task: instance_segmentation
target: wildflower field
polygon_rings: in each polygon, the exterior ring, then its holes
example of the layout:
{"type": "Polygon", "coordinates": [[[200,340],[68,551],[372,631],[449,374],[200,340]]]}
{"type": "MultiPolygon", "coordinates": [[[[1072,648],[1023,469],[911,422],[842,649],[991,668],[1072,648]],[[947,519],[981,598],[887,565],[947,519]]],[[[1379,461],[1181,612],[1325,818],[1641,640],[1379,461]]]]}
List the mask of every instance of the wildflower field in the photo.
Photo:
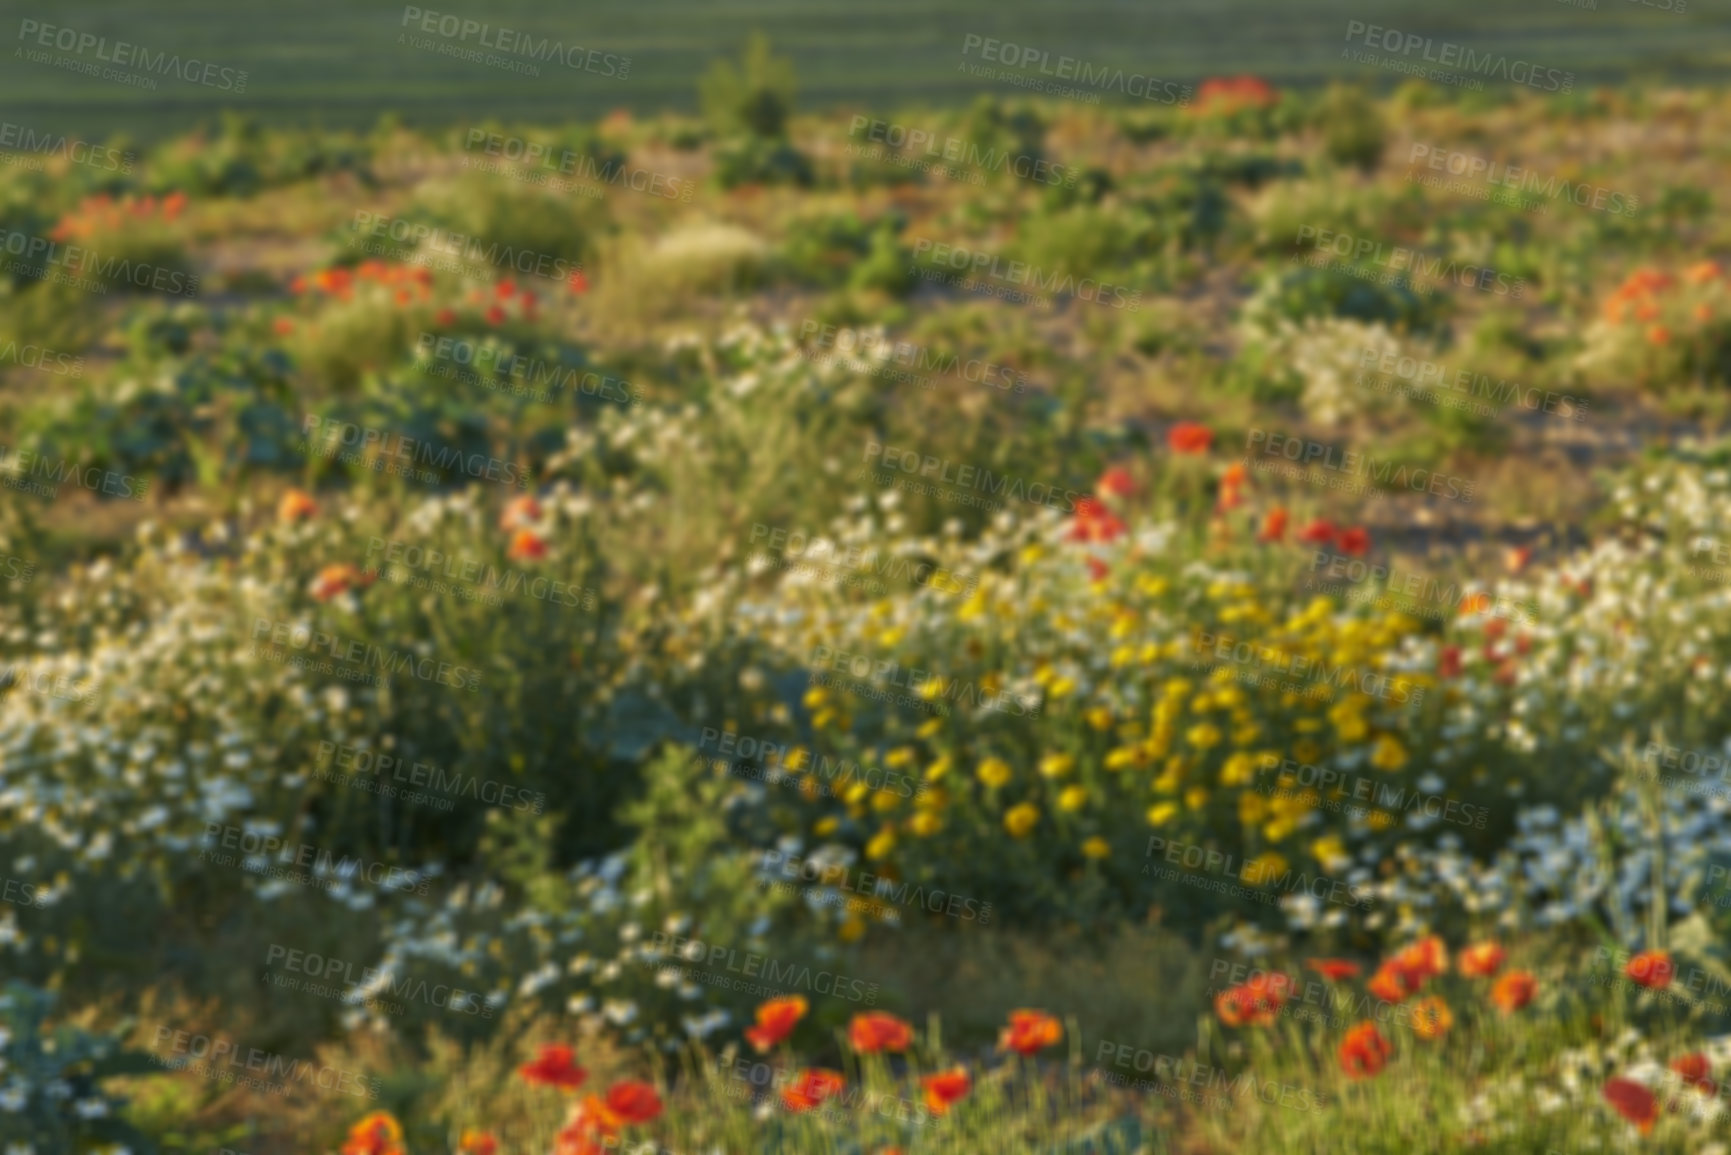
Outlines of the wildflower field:
{"type": "MultiPolygon", "coordinates": [[[[1593,87],[1523,58],[1473,88],[1348,58],[1341,82],[1288,87],[1254,75],[1142,78],[1135,101],[984,82],[968,99],[851,108],[802,104],[804,70],[761,37],[693,79],[700,115],[615,111],[600,118],[268,128],[234,110],[199,131],[139,140],[0,121],[0,1153],[719,1155],[1731,1152],[1731,230],[1722,211],[1731,93],[1646,79],[1593,87]]],[[[433,16],[406,46],[463,76],[471,47],[433,16]]],[[[1000,62],[957,34],[964,66],[1000,62]]],[[[103,67],[148,67],[109,44],[103,67]]]]}

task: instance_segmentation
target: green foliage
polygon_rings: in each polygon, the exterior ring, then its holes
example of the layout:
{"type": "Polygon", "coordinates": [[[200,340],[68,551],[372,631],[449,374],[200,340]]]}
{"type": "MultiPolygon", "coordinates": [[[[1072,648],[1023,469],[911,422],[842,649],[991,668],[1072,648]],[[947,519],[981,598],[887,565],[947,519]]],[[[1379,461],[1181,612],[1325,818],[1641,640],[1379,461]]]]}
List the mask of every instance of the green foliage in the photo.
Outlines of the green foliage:
{"type": "Polygon", "coordinates": [[[699,100],[704,113],[719,134],[729,135],[742,132],[762,140],[782,138],[793,109],[796,82],[792,60],[774,56],[767,36],[756,32],[748,41],[737,65],[724,59],[716,61],[698,82],[699,100]]]}
{"type": "Polygon", "coordinates": [[[84,1153],[99,1150],[102,1143],[125,1143],[141,1155],[150,1155],[156,1149],[120,1115],[125,1101],[104,1091],[101,1084],[113,1077],[147,1073],[158,1069],[146,1054],[124,1049],[121,1042],[128,1025],[99,1035],[65,1022],[50,1026],[49,1019],[56,996],[13,979],[0,997],[0,1059],[4,1060],[5,1087],[0,1090],[0,1143],[27,1145],[40,1152],[84,1153]]]}
{"type": "Polygon", "coordinates": [[[1323,100],[1318,113],[1322,122],[1325,152],[1334,163],[1370,171],[1380,163],[1386,140],[1386,130],[1375,104],[1360,88],[1345,86],[1337,86],[1330,89],[1323,100]]]}

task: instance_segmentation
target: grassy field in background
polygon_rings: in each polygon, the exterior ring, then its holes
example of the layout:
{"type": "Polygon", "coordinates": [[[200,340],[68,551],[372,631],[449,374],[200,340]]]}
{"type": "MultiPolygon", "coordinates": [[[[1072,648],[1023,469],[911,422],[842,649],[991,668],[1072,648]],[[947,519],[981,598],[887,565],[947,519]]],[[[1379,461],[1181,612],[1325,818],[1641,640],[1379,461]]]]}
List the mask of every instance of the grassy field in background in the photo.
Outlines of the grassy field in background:
{"type": "Polygon", "coordinates": [[[398,44],[404,6],[387,2],[162,0],[147,6],[104,2],[0,4],[14,51],[0,77],[0,109],[39,131],[114,132],[150,138],[185,130],[230,107],[271,123],[363,125],[392,110],[412,123],[435,124],[478,115],[545,120],[597,116],[622,106],[641,113],[692,108],[695,77],[717,56],[733,54],[751,30],[764,29],[799,68],[802,107],[966,102],[982,92],[1016,90],[960,72],[962,41],[970,34],[1012,41],[1088,62],[1191,83],[1210,75],[1253,71],[1285,86],[1308,86],[1339,77],[1388,88],[1404,77],[1342,57],[1347,21],[1360,20],[1576,73],[1578,87],[1626,79],[1686,82],[1722,75],[1731,58],[1731,24],[1694,2],[1682,14],[1630,0],[1599,0],[1596,11],[1548,0],[1466,0],[1446,5],[1402,1],[1316,0],[1297,6],[1260,0],[1172,0],[1157,4],[1088,0],[1057,5],[1029,0],[887,0],[863,5],[841,0],[761,0],[721,6],[712,0],[595,0],[578,8],[513,0],[473,0],[426,8],[631,57],[630,75],[623,81],[547,65],[534,78],[398,44]],[[243,96],[170,78],[149,92],[25,59],[17,52],[23,20],[37,20],[249,72],[243,96]]]}

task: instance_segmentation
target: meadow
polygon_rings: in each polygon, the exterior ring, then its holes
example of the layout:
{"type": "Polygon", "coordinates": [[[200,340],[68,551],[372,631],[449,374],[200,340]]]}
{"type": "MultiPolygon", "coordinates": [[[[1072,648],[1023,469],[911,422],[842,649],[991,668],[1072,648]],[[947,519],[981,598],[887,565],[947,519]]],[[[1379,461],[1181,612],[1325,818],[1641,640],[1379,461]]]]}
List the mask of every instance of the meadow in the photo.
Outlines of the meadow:
{"type": "Polygon", "coordinates": [[[0,159],[0,831],[1,1141],[8,1152],[717,1153],[1725,1152],[1728,1139],[1731,605],[1731,272],[1721,199],[1731,98],[1718,89],[1634,81],[1547,88],[1543,77],[1610,46],[1578,43],[1518,84],[1433,85],[1366,64],[1357,84],[1287,85],[1273,66],[1135,103],[985,92],[955,106],[939,87],[836,112],[808,92],[876,91],[864,72],[813,77],[758,39],[738,58],[690,67],[697,112],[526,112],[435,126],[371,116],[327,129],[235,112],[196,132],[135,138],[61,127],[46,103],[0,159]]]}

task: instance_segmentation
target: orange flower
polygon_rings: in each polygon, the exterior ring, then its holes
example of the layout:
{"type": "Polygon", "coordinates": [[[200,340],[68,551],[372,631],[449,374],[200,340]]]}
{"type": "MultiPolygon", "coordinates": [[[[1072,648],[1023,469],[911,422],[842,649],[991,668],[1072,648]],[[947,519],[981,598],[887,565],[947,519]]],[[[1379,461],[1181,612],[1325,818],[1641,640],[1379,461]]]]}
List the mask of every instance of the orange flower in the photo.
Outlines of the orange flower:
{"type": "Polygon", "coordinates": [[[623,1121],[612,1112],[603,1100],[592,1095],[587,1097],[574,1109],[566,1126],[555,1137],[554,1155],[603,1155],[617,1148],[616,1138],[623,1121]]]}
{"type": "Polygon", "coordinates": [[[1284,974],[1274,973],[1254,976],[1240,988],[1248,1009],[1248,1022],[1255,1026],[1267,1026],[1272,1024],[1294,985],[1293,980],[1284,974]]]}
{"type": "Polygon", "coordinates": [[[498,1147],[497,1139],[492,1133],[466,1128],[462,1133],[459,1145],[459,1155],[497,1155],[498,1147]]]}
{"type": "Polygon", "coordinates": [[[1529,972],[1516,970],[1505,973],[1495,981],[1490,992],[1490,1000],[1506,1015],[1526,1007],[1536,995],[1538,987],[1536,980],[1529,972]]]}
{"type": "Polygon", "coordinates": [[[1086,564],[1092,581],[1097,582],[1103,581],[1109,575],[1110,569],[1106,562],[1091,556],[1086,559],[1086,564]]]}
{"type": "Polygon", "coordinates": [[[759,1052],[765,1051],[785,1040],[791,1033],[796,1025],[806,1014],[809,1008],[807,1000],[800,994],[770,999],[756,1009],[756,1025],[745,1032],[745,1036],[759,1052]]]}
{"type": "Polygon", "coordinates": [[[1459,611],[1462,616],[1466,616],[1484,611],[1494,603],[1489,594],[1482,592],[1475,592],[1462,598],[1459,611]]]}
{"type": "Polygon", "coordinates": [[[845,1087],[845,1079],[840,1073],[825,1069],[806,1069],[801,1071],[788,1086],[783,1089],[782,1100],[784,1107],[791,1112],[803,1112],[816,1107],[845,1087]]]}
{"type": "Polygon", "coordinates": [[[370,584],[366,576],[354,565],[347,563],[333,563],[322,568],[311,584],[310,593],[318,601],[329,601],[350,589],[370,584]]]}
{"type": "Polygon", "coordinates": [[[1388,1040],[1381,1035],[1374,1022],[1366,1021],[1355,1026],[1347,1032],[1339,1048],[1338,1058],[1342,1071],[1350,1078],[1372,1077],[1381,1072],[1392,1054],[1392,1048],[1388,1040]]]}
{"type": "Polygon", "coordinates": [[[921,1084],[925,1090],[925,1101],[929,1112],[935,1116],[943,1116],[953,1104],[968,1094],[971,1088],[971,1077],[964,1068],[957,1067],[921,1078],[921,1084]]]}
{"type": "Polygon", "coordinates": [[[286,336],[292,334],[295,329],[294,323],[289,317],[276,317],[272,323],[272,331],[279,336],[286,336]]]}
{"type": "Polygon", "coordinates": [[[1009,1025],[1001,1033],[1000,1046],[1026,1056],[1059,1042],[1063,1034],[1062,1025],[1057,1019],[1041,1011],[1024,1009],[1011,1012],[1009,1025]]]}
{"type": "Polygon", "coordinates": [[[589,283],[587,277],[581,270],[572,271],[568,280],[568,284],[572,292],[580,295],[589,291],[589,283]]]}
{"type": "Polygon", "coordinates": [[[1357,964],[1347,960],[1337,959],[1312,959],[1307,961],[1306,966],[1324,977],[1327,981],[1337,982],[1347,978],[1357,977],[1361,973],[1361,969],[1357,964]]]}
{"type": "Polygon", "coordinates": [[[1230,465],[1224,472],[1221,479],[1221,484],[1226,487],[1233,488],[1241,486],[1245,483],[1247,476],[1246,467],[1241,462],[1230,465]]]}
{"type": "Polygon", "coordinates": [[[1635,954],[1625,967],[1625,974],[1636,983],[1649,989],[1663,990],[1669,986],[1675,974],[1675,966],[1667,952],[1660,950],[1650,950],[1635,954]]]}
{"type": "Polygon", "coordinates": [[[508,530],[523,528],[540,520],[543,515],[543,508],[534,496],[525,494],[512,499],[506,506],[499,523],[501,529],[508,530]]]}
{"type": "Polygon", "coordinates": [[[1205,426],[1194,422],[1179,422],[1169,430],[1167,438],[1168,447],[1174,452],[1182,454],[1195,454],[1206,453],[1211,447],[1213,439],[1213,432],[1205,426]]]}
{"type": "Polygon", "coordinates": [[[644,1081],[626,1080],[614,1084],[607,1092],[605,1103],[611,1116],[625,1124],[643,1124],[652,1121],[662,1113],[663,1105],[654,1086],[644,1081]]]}
{"type": "Polygon", "coordinates": [[[436,311],[434,318],[435,325],[441,328],[449,328],[457,322],[457,313],[448,307],[442,307],[436,311]]]}
{"type": "Polygon", "coordinates": [[[1399,1003],[1418,991],[1422,981],[1409,972],[1389,962],[1385,962],[1367,984],[1367,989],[1378,998],[1388,1003],[1399,1003]]]}
{"type": "Polygon", "coordinates": [[[1657,1098],[1650,1089],[1639,1083],[1626,1079],[1614,1078],[1607,1081],[1602,1090],[1603,1097],[1624,1118],[1637,1126],[1643,1135],[1650,1133],[1659,1114],[1657,1098]]]}
{"type": "Polygon", "coordinates": [[[527,560],[536,561],[544,559],[548,553],[546,541],[527,527],[514,531],[507,553],[509,559],[515,561],[527,560]]]}
{"type": "Polygon", "coordinates": [[[1511,547],[1505,553],[1505,565],[1509,572],[1516,574],[1523,572],[1530,562],[1533,552],[1532,547],[1511,547]]]}
{"type": "Polygon", "coordinates": [[[1127,469],[1122,466],[1113,466],[1104,472],[1096,484],[1096,490],[1103,496],[1118,498],[1127,498],[1133,495],[1136,489],[1134,481],[1127,469]]]}
{"type": "Polygon", "coordinates": [[[1492,940],[1468,946],[1462,950],[1459,957],[1459,970],[1464,977],[1489,977],[1495,975],[1505,961],[1506,953],[1500,945],[1492,940]]]}
{"type": "Polygon", "coordinates": [[[1368,531],[1361,527],[1340,531],[1336,544],[1342,553],[1356,557],[1363,556],[1368,550],[1371,543],[1368,531]]]}
{"type": "Polygon", "coordinates": [[[1280,541],[1284,539],[1288,521],[1288,511],[1283,507],[1276,507],[1267,514],[1257,540],[1262,543],[1280,541]]]}
{"type": "Polygon", "coordinates": [[[541,1047],[536,1059],[520,1067],[518,1072],[529,1084],[552,1086],[565,1090],[574,1090],[586,1080],[588,1073],[574,1062],[574,1047],[562,1044],[546,1044],[541,1047]]]}
{"type": "Polygon", "coordinates": [[[1696,320],[1703,323],[1709,322],[1712,318],[1712,309],[1707,303],[1703,302],[1696,305],[1693,311],[1693,315],[1696,320]]]}
{"type": "Polygon", "coordinates": [[[308,494],[297,488],[291,488],[283,494],[278,507],[278,521],[289,522],[311,518],[317,514],[318,506],[308,494]]]}
{"type": "Polygon", "coordinates": [[[1704,1054],[1697,1052],[1676,1058],[1668,1066],[1685,1083],[1706,1094],[1715,1094],[1718,1087],[1709,1076],[1710,1070],[1709,1061],[1704,1054]]]}
{"type": "Polygon", "coordinates": [[[1112,514],[1097,498],[1083,496],[1074,503],[1074,520],[1068,540],[1092,543],[1112,541],[1125,532],[1126,525],[1112,514]]]}
{"type": "Polygon", "coordinates": [[[1299,531],[1298,539],[1302,544],[1326,545],[1333,541],[1337,532],[1336,528],[1331,522],[1319,518],[1312,521],[1299,531]]]}
{"type": "Polygon", "coordinates": [[[1715,261],[1707,260],[1692,266],[1684,272],[1684,279],[1693,284],[1702,284],[1723,276],[1721,268],[1715,261]]]}
{"type": "Polygon", "coordinates": [[[1421,981],[1446,972],[1448,968],[1448,958],[1445,944],[1440,937],[1433,935],[1419,940],[1400,951],[1393,961],[1403,969],[1417,976],[1421,981]]]}
{"type": "Polygon", "coordinates": [[[1453,1014],[1442,999],[1433,996],[1416,1001],[1412,1007],[1412,1024],[1414,1033],[1420,1038],[1428,1040],[1435,1039],[1447,1032],[1454,1022],[1453,1014]]]}
{"type": "Polygon", "coordinates": [[[1224,1025],[1235,1028],[1244,1025],[1248,1020],[1250,1013],[1249,1001],[1240,987],[1231,987],[1216,994],[1214,1005],[1217,1015],[1224,1025]]]}
{"type": "Polygon", "coordinates": [[[375,1111],[365,1116],[349,1129],[346,1143],[341,1149],[341,1155],[404,1155],[404,1149],[401,1144],[403,1136],[400,1124],[389,1112],[375,1111]]]}
{"type": "Polygon", "coordinates": [[[1659,325],[1654,325],[1648,329],[1646,335],[1649,343],[1658,346],[1663,346],[1669,343],[1671,335],[1668,329],[1659,325]]]}
{"type": "Polygon", "coordinates": [[[913,1040],[913,1033],[910,1024],[884,1011],[870,1011],[855,1016],[850,1024],[849,1033],[850,1044],[857,1053],[870,1054],[885,1050],[898,1053],[906,1050],[913,1040]]]}

